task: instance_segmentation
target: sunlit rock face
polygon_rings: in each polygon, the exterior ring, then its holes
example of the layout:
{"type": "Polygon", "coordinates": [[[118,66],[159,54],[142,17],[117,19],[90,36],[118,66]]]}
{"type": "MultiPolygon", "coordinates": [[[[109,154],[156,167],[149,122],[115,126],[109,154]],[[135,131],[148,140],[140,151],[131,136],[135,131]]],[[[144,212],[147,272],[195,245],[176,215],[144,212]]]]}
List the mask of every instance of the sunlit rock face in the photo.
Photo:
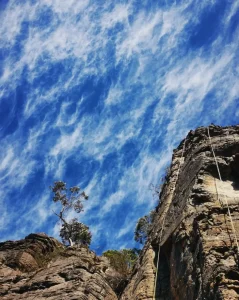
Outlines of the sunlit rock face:
{"type": "Polygon", "coordinates": [[[207,128],[202,127],[190,132],[186,138],[174,152],[171,165],[168,171],[160,195],[160,202],[156,209],[157,214],[151,231],[127,286],[119,286],[120,280],[119,275],[110,266],[106,258],[98,257],[91,251],[86,248],[66,248],[56,240],[43,234],[31,234],[24,239],[16,242],[8,241],[0,244],[0,298],[4,300],[25,299],[63,299],[70,300],[77,299],[88,300],[101,299],[112,300],[116,299],[127,300],[165,299],[170,300],[212,300],[239,299],[239,277],[237,248],[235,239],[239,239],[239,126],[221,127],[211,125],[209,129],[212,143],[222,180],[220,179],[212,151],[207,128]],[[230,210],[231,219],[227,216],[230,210]]]}
{"type": "Polygon", "coordinates": [[[117,297],[111,286],[116,287],[117,274],[109,266],[107,259],[98,257],[93,252],[86,248],[66,248],[56,240],[44,234],[31,234],[23,240],[14,242],[8,241],[0,244],[0,298],[4,300],[23,299],[58,299],[64,299],[68,300],[79,299],[85,300],[104,299],[112,300],[117,299],[117,297]]]}
{"type": "Polygon", "coordinates": [[[174,152],[171,165],[162,188],[160,199],[160,203],[157,208],[157,214],[153,227],[131,279],[123,294],[122,299],[165,299],[189,300],[198,299],[239,299],[239,277],[237,248],[235,238],[239,239],[239,126],[223,127],[211,125],[209,131],[222,179],[220,180],[210,143],[207,128],[202,127],[190,132],[186,138],[174,152]],[[231,221],[228,213],[228,207],[231,214],[231,221]]]}

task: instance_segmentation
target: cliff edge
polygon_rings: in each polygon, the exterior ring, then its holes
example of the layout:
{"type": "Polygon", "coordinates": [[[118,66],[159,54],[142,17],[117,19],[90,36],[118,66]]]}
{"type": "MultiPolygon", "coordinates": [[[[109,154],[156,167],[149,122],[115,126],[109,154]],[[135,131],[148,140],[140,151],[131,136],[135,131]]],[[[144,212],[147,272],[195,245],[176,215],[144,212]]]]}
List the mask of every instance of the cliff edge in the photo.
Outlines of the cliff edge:
{"type": "Polygon", "coordinates": [[[174,152],[171,165],[165,180],[160,196],[160,200],[153,226],[130,281],[121,298],[122,300],[159,299],[175,300],[228,299],[239,299],[239,280],[238,257],[239,221],[239,126],[221,127],[212,125],[208,128],[202,127],[190,132],[186,138],[174,152]]]}
{"type": "Polygon", "coordinates": [[[110,300],[118,299],[112,288],[117,288],[117,278],[118,274],[110,267],[107,259],[102,257],[97,257],[95,253],[86,248],[82,247],[78,248],[72,247],[65,248],[62,244],[55,239],[43,234],[31,234],[24,239],[16,242],[8,241],[0,244],[0,298],[4,300],[25,299],[34,300],[48,299],[53,300],[57,300],[61,299],[70,300],[76,299],[87,300],[105,299],[110,300]]]}
{"type": "Polygon", "coordinates": [[[126,287],[119,286],[120,279],[119,274],[111,268],[106,258],[97,257],[95,253],[84,247],[77,248],[71,247],[66,248],[56,240],[43,234],[32,234],[19,241],[8,241],[0,244],[0,296],[2,300],[27,299],[62,299],[71,300],[75,299],[90,300],[102,299],[111,300],[117,299],[126,300],[148,300],[152,299],[165,300],[214,300],[239,299],[238,241],[239,233],[239,126],[220,127],[212,125],[208,128],[202,127],[190,132],[174,152],[171,165],[168,171],[161,191],[159,204],[156,209],[155,219],[147,241],[134,268],[130,279],[126,287]]]}

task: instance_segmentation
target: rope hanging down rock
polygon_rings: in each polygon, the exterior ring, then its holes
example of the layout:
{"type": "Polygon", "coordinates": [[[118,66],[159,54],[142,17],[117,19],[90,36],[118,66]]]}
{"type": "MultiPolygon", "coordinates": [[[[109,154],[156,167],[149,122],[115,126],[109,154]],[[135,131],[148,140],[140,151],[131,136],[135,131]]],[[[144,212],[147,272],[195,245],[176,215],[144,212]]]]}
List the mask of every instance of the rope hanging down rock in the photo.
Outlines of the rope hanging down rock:
{"type": "MultiPolygon", "coordinates": [[[[155,278],[154,287],[154,299],[156,299],[156,290],[158,274],[159,257],[160,255],[160,243],[162,238],[165,222],[171,202],[169,204],[168,202],[168,207],[166,208],[166,212],[164,216],[160,233],[159,240],[159,246],[157,260],[156,274],[155,278]]],[[[182,154],[180,158],[179,165],[176,176],[174,188],[173,193],[174,191],[178,180],[180,169],[181,169],[182,161],[185,149],[186,139],[187,138],[185,138],[182,151],[182,154]]]]}
{"type": "MultiPolygon", "coordinates": [[[[226,203],[228,215],[229,216],[232,229],[234,236],[235,243],[237,247],[237,255],[239,255],[239,246],[237,238],[237,236],[235,228],[232,217],[229,206],[228,202],[226,197],[224,197],[226,203]]],[[[218,163],[213,146],[212,145],[212,141],[211,139],[209,127],[207,127],[208,135],[209,140],[211,148],[215,162],[218,173],[219,179],[222,183],[222,179],[218,163]]],[[[218,189],[217,186],[217,182],[215,180],[217,195],[219,199],[218,189]]]]}
{"type": "MultiPolygon", "coordinates": [[[[234,234],[235,243],[237,247],[238,256],[239,254],[239,246],[238,242],[235,228],[231,214],[228,202],[226,198],[225,197],[226,207],[227,205],[228,216],[229,216],[232,229],[232,230],[234,234]]],[[[207,127],[208,135],[209,140],[211,149],[212,151],[219,177],[220,181],[222,181],[222,179],[218,163],[213,146],[212,147],[212,142],[210,134],[209,127],[207,127]]],[[[158,270],[160,251],[160,243],[159,245],[157,261],[156,275],[154,285],[154,299],[156,299],[156,290],[158,274],[158,270]]],[[[179,173],[181,168],[183,155],[184,155],[186,139],[185,138],[184,143],[181,157],[180,159],[179,168],[178,168],[176,177],[174,191],[178,180],[179,173]]],[[[159,241],[161,241],[164,228],[165,221],[167,216],[168,210],[167,210],[163,219],[162,226],[160,234],[159,241]]],[[[218,194],[217,182],[216,185],[217,192],[218,194]]],[[[167,204],[170,205],[170,204],[171,203],[167,204]]]]}

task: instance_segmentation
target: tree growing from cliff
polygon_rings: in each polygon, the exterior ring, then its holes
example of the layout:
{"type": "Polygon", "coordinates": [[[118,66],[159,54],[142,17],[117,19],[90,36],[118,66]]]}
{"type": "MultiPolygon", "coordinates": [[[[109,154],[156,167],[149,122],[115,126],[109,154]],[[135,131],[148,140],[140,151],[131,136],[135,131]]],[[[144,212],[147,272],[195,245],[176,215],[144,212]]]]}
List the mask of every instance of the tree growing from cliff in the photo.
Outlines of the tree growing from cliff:
{"type": "Polygon", "coordinates": [[[153,210],[148,214],[150,215],[146,215],[143,217],[139,218],[135,228],[134,237],[135,241],[140,242],[138,243],[144,244],[147,238],[149,233],[152,228],[152,224],[154,220],[156,214],[155,210],[153,210]]]}
{"type": "Polygon", "coordinates": [[[107,257],[109,259],[111,266],[125,278],[126,277],[130,274],[135,264],[139,254],[140,250],[139,250],[135,248],[133,249],[111,250],[107,250],[106,252],[103,252],[103,256],[107,257]]]}
{"type": "Polygon", "coordinates": [[[84,224],[80,222],[75,218],[69,221],[66,220],[66,213],[73,209],[77,213],[81,213],[83,210],[83,205],[82,201],[89,199],[83,190],[82,192],[79,187],[75,186],[68,189],[65,182],[61,181],[58,181],[53,183],[55,185],[50,187],[54,194],[53,201],[56,203],[60,203],[60,210],[58,213],[54,211],[54,214],[58,217],[62,224],[60,231],[60,235],[64,244],[70,244],[71,246],[75,244],[80,244],[89,245],[91,241],[91,234],[88,227],[84,224]]]}

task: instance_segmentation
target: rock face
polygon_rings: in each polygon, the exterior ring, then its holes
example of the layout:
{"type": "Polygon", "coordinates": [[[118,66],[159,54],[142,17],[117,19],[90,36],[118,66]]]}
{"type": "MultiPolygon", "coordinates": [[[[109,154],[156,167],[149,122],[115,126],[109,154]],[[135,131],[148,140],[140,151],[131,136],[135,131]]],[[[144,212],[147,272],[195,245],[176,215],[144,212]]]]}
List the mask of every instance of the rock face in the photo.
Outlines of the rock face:
{"type": "Polygon", "coordinates": [[[0,244],[0,298],[4,300],[25,299],[39,300],[44,299],[63,299],[67,300],[80,299],[85,300],[104,299],[111,300],[118,299],[115,293],[111,287],[117,287],[117,273],[110,268],[107,259],[98,257],[91,251],[86,248],[64,248],[62,244],[44,234],[31,234],[24,239],[16,242],[8,241],[0,244]]]}
{"type": "Polygon", "coordinates": [[[71,300],[75,299],[90,300],[98,299],[145,300],[149,299],[168,300],[214,300],[239,299],[238,241],[239,233],[239,126],[226,127],[210,126],[209,130],[211,138],[210,142],[207,128],[202,127],[190,132],[186,138],[174,152],[171,166],[166,177],[160,196],[160,203],[156,210],[156,215],[151,231],[129,282],[126,287],[120,285],[121,279],[119,275],[111,269],[106,258],[97,257],[93,252],[85,248],[65,248],[58,241],[43,234],[32,234],[20,241],[0,243],[0,298],[4,300],[25,299],[60,299],[71,300]]]}
{"type": "Polygon", "coordinates": [[[214,126],[209,127],[210,136],[221,176],[220,178],[208,135],[208,128],[202,127],[190,133],[174,152],[171,166],[165,179],[165,183],[162,189],[156,216],[153,226],[131,279],[120,299],[138,300],[143,299],[187,300],[218,299],[239,299],[239,278],[237,241],[239,238],[239,126],[223,127],[214,126]]]}

